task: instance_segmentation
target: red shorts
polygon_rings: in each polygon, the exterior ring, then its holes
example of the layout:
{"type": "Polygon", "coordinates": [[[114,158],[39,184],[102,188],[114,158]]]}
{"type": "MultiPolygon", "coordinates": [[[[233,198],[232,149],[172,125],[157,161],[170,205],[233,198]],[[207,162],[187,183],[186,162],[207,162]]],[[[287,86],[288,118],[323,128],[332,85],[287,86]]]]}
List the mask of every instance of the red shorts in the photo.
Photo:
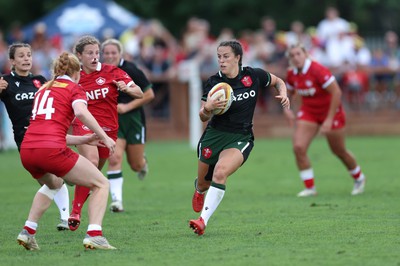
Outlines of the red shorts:
{"type": "MultiPolygon", "coordinates": [[[[94,132],[84,125],[80,123],[75,122],[74,124],[73,122],[72,131],[73,135],[76,135],[81,136],[89,134],[93,134],[94,132]]],[[[97,147],[99,155],[99,158],[103,159],[107,159],[109,157],[110,153],[109,149],[106,147],[97,147]]],[[[118,133],[118,130],[114,131],[105,131],[106,134],[115,141],[116,141],[118,133]]]]}
{"type": "Polygon", "coordinates": [[[75,165],[79,157],[79,155],[68,147],[63,148],[22,148],[20,152],[21,161],[25,169],[30,172],[32,176],[36,179],[41,177],[47,173],[51,173],[59,177],[65,176],[75,165]]]}
{"type": "MultiPolygon", "coordinates": [[[[297,119],[300,120],[308,121],[316,123],[320,126],[324,121],[326,117],[326,114],[316,114],[308,112],[301,108],[297,114],[297,119]]],[[[333,119],[332,128],[333,129],[340,129],[344,127],[346,121],[345,114],[342,108],[339,108],[336,113],[333,119]]]]}

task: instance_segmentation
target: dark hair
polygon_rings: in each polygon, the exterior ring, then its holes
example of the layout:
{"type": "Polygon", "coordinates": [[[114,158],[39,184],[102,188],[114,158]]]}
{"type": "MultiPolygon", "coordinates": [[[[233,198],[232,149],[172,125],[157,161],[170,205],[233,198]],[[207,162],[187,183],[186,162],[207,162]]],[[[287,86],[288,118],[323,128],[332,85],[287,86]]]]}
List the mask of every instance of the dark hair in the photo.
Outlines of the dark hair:
{"type": "Polygon", "coordinates": [[[89,35],[84,35],[86,36],[82,36],[76,43],[73,49],[74,53],[77,54],[82,54],[83,51],[86,45],[98,45],[99,49],[100,47],[100,43],[96,37],[89,35]]]}
{"type": "MultiPolygon", "coordinates": [[[[29,49],[32,53],[32,49],[31,46],[27,43],[17,42],[19,43],[13,43],[13,44],[9,46],[8,51],[10,61],[15,59],[15,54],[17,49],[20,48],[29,48],[29,49]]],[[[12,71],[15,71],[15,67],[13,65],[11,68],[12,71]]]]}
{"type": "Polygon", "coordinates": [[[231,47],[232,50],[235,56],[241,55],[240,56],[239,63],[238,63],[240,68],[242,66],[242,62],[243,52],[242,46],[239,41],[235,40],[231,40],[229,41],[223,41],[219,44],[218,48],[222,46],[226,47],[227,46],[231,47]]]}
{"type": "Polygon", "coordinates": [[[13,43],[13,44],[9,46],[8,52],[9,56],[9,59],[15,59],[15,54],[17,49],[20,48],[30,48],[28,49],[32,50],[30,45],[27,43],[13,43]]]}

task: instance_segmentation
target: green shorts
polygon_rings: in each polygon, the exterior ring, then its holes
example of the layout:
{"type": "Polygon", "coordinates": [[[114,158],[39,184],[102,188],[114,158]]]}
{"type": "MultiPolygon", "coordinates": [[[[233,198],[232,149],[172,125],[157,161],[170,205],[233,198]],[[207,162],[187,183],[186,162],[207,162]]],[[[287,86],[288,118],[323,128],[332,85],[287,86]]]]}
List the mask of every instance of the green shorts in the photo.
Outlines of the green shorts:
{"type": "Polygon", "coordinates": [[[199,160],[207,164],[211,165],[215,165],[218,161],[220,152],[226,149],[235,148],[239,150],[242,154],[244,158],[243,163],[246,161],[254,145],[254,139],[253,134],[250,133],[245,135],[237,133],[231,133],[218,130],[208,127],[203,134],[199,141],[197,149],[197,153],[199,160]]]}
{"type": "Polygon", "coordinates": [[[118,116],[119,125],[118,134],[118,138],[126,140],[127,144],[144,144],[146,139],[146,130],[145,121],[143,116],[140,111],[136,111],[123,114],[118,116]]]}

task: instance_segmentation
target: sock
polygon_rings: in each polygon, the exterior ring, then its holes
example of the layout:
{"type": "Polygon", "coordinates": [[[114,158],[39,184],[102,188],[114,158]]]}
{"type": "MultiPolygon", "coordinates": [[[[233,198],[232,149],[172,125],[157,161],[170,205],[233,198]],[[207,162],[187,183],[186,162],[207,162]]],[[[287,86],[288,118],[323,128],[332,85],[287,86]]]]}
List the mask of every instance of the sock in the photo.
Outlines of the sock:
{"type": "Polygon", "coordinates": [[[361,170],[360,166],[357,165],[354,169],[350,170],[349,171],[353,179],[356,180],[360,181],[364,179],[365,178],[364,175],[361,170]]]}
{"type": "Polygon", "coordinates": [[[102,227],[100,225],[94,224],[89,224],[87,232],[88,235],[92,237],[97,236],[102,236],[102,227]]]}
{"type": "Polygon", "coordinates": [[[212,182],[210,187],[206,195],[204,205],[201,214],[201,216],[203,219],[206,226],[209,219],[217,208],[224,197],[225,191],[226,186],[222,184],[219,184],[212,182]]]}
{"type": "Polygon", "coordinates": [[[63,185],[57,193],[54,198],[54,201],[59,209],[60,215],[61,220],[68,220],[69,214],[69,193],[66,184],[63,184],[63,185]]]}
{"type": "Polygon", "coordinates": [[[111,197],[112,201],[121,201],[122,203],[122,197],[123,177],[122,172],[121,170],[117,170],[115,171],[109,171],[107,172],[107,176],[109,180],[111,197]]]}
{"type": "Polygon", "coordinates": [[[313,189],[315,188],[314,183],[314,175],[313,170],[312,168],[308,168],[310,169],[302,170],[300,172],[300,176],[303,181],[304,184],[307,189],[313,189]]]}
{"type": "Polygon", "coordinates": [[[27,220],[25,223],[24,229],[28,231],[28,233],[33,235],[34,233],[35,235],[38,225],[37,223],[33,222],[27,220]]]}
{"type": "Polygon", "coordinates": [[[89,195],[90,191],[90,189],[86,187],[77,185],[75,186],[74,199],[72,203],[73,207],[72,208],[72,213],[82,214],[81,213],[81,212],[83,205],[87,199],[89,195]]]}

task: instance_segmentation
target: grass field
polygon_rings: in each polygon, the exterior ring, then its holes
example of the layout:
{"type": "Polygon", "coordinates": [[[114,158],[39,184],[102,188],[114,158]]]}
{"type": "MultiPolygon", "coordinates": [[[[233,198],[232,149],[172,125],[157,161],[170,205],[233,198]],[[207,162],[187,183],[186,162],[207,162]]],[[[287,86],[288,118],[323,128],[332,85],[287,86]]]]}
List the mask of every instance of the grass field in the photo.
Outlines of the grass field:
{"type": "MultiPolygon", "coordinates": [[[[125,166],[124,202],[125,212],[116,214],[107,212],[103,224],[104,233],[112,245],[118,247],[117,251],[85,251],[82,242],[87,226],[87,213],[85,207],[81,227],[75,232],[58,232],[55,227],[59,220],[58,210],[53,204],[39,223],[37,240],[41,250],[37,252],[29,252],[17,245],[16,238],[26,219],[33,196],[39,187],[20,164],[18,153],[14,151],[0,153],[0,193],[2,203],[0,245],[0,265],[208,265],[400,265],[400,189],[399,139],[394,137],[353,137],[347,139],[347,146],[354,153],[367,176],[366,193],[355,197],[350,196],[352,181],[344,167],[329,151],[324,139],[319,138],[311,145],[310,154],[314,168],[319,195],[317,197],[300,199],[295,196],[302,188],[294,162],[290,139],[258,139],[247,163],[228,180],[225,198],[210,220],[205,235],[198,237],[188,228],[188,221],[199,216],[191,210],[193,180],[196,175],[196,155],[186,142],[149,142],[146,150],[150,165],[150,172],[144,181],[139,181],[133,173],[125,166]]],[[[72,200],[73,187],[69,187],[72,200]]]]}

